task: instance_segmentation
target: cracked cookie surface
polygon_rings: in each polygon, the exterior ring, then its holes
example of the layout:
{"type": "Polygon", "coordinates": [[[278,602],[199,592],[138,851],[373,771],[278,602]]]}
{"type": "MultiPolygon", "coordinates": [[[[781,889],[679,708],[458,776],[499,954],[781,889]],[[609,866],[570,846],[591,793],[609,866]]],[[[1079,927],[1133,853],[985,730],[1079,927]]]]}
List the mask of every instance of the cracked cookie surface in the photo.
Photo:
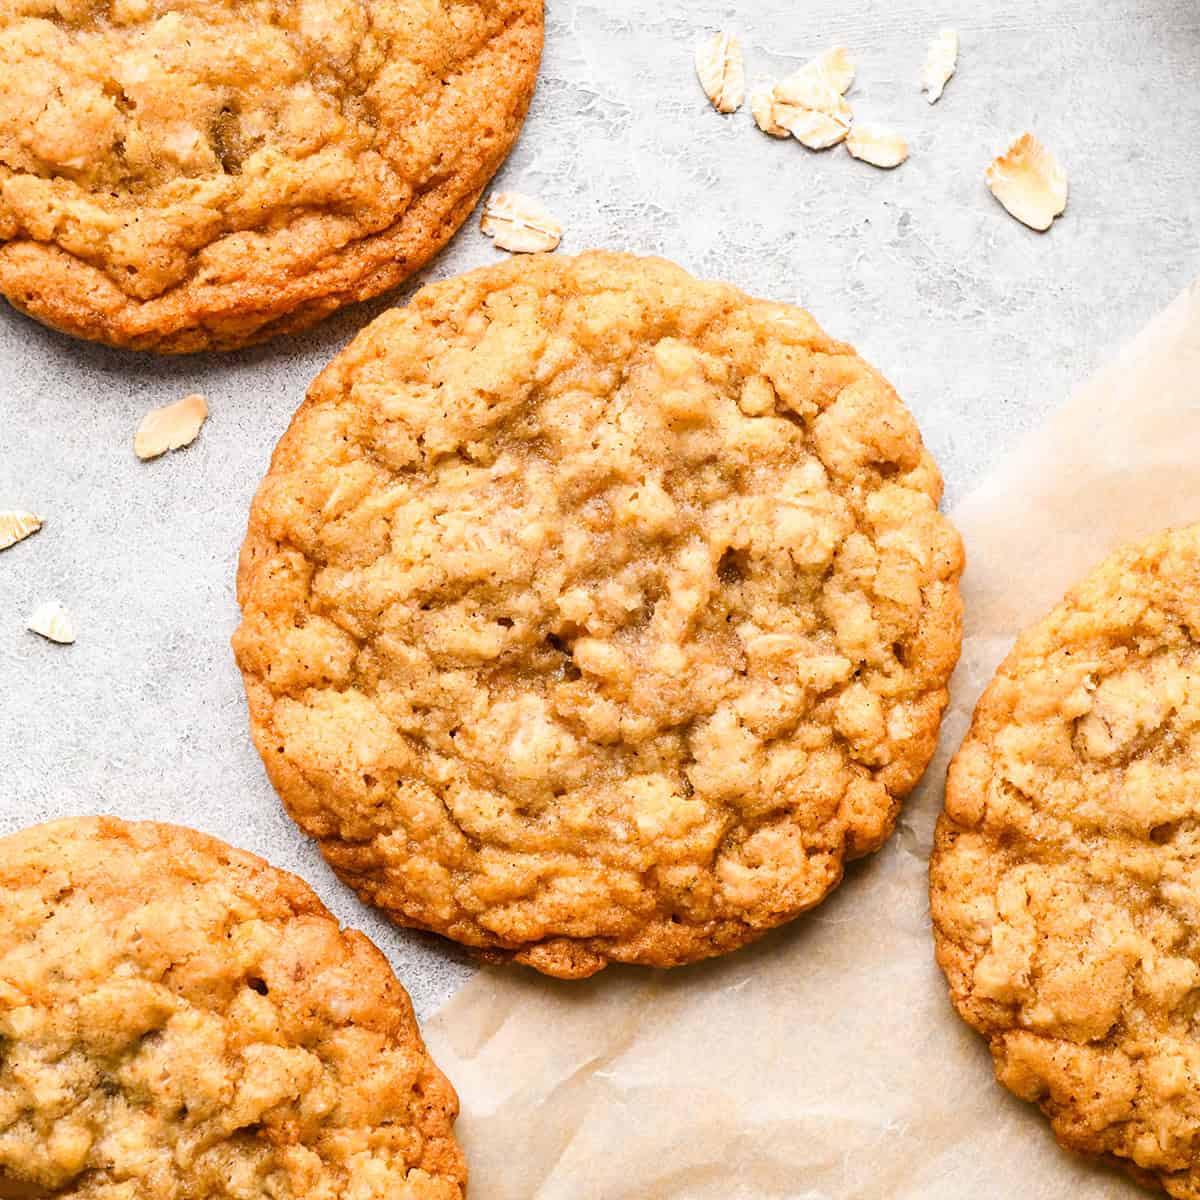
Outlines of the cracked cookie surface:
{"type": "Polygon", "coordinates": [[[466,1172],[451,1128],[458,1108],[454,1091],[426,1054],[407,996],[376,947],[358,932],[342,930],[305,883],[257,858],[187,828],[101,817],[59,821],[0,838],[0,1195],[50,1195],[75,1200],[399,1200],[461,1200],[466,1172]]]}
{"type": "Polygon", "coordinates": [[[979,702],[970,732],[952,763],[929,875],[937,955],[959,1015],[988,1038],[998,1079],[1019,1096],[1041,1105],[1062,1145],[1119,1162],[1144,1182],[1157,1181],[1176,1198],[1200,1199],[1200,1041],[1197,1037],[1200,826],[1200,525],[1165,533],[1111,555],[1040,624],[1023,634],[979,702]]]}
{"type": "Polygon", "coordinates": [[[595,253],[507,262],[430,287],[371,325],[316,381],[278,448],[254,503],[238,575],[243,621],[233,642],[246,681],[254,739],[283,802],[345,880],[397,919],[561,976],[585,976],[614,961],[670,966],[733,950],[819,902],[840,880],[844,861],[878,848],[931,755],[960,641],[960,539],[937,509],[942,482],[911,417],[883,378],[800,310],[699,281],[665,261],[595,253]]]}
{"type": "Polygon", "coordinates": [[[418,269],[454,234],[517,136],[534,88],[542,41],[542,0],[107,0],[99,5],[72,0],[0,0],[0,293],[35,318],[77,336],[135,348],[180,351],[230,347],[305,327],[343,304],[377,295],[418,269]]]}

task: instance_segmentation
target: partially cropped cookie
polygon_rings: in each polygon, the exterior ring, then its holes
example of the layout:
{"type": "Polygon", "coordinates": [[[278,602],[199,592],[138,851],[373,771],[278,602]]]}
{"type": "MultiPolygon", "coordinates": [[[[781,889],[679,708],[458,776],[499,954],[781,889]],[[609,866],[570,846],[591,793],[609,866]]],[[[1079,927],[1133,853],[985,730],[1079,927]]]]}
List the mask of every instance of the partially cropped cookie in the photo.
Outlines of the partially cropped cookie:
{"type": "Polygon", "coordinates": [[[595,253],[512,261],[433,286],[375,322],[319,377],[278,448],[253,507],[238,580],[244,619],[234,643],[247,686],[254,739],[285,805],[346,881],[396,918],[559,976],[585,976],[614,961],[670,966],[730,951],[818,903],[841,879],[844,861],[878,848],[931,755],[960,643],[960,539],[936,510],[942,483],[909,414],[885,379],[798,309],[697,280],[664,261],[595,253]]]}
{"type": "Polygon", "coordinates": [[[380,953],[358,932],[344,930],[298,878],[211,838],[176,826],[92,818],[54,822],[0,840],[0,1195],[51,1195],[69,1200],[199,1200],[240,1197],[293,1200],[460,1200],[466,1172],[451,1128],[458,1108],[454,1091],[426,1054],[408,998],[380,953]]]}
{"type": "Polygon", "coordinates": [[[31,316],[76,336],[139,349],[186,351],[237,346],[310,325],[341,305],[374,296],[417,270],[452,236],[513,144],[534,89],[542,42],[542,0],[303,0],[279,5],[256,0],[101,0],[99,4],[33,2],[0,10],[0,293],[31,316]]]}
{"type": "Polygon", "coordinates": [[[1042,1106],[1063,1146],[1119,1163],[1144,1182],[1157,1182],[1174,1197],[1200,1199],[1200,1043],[1196,1023],[1200,983],[1200,871],[1200,526],[1192,526],[1117,551],[1040,623],[1022,635],[979,702],[971,730],[952,764],[931,867],[931,901],[938,957],[960,1015],[988,1038],[999,1080],[1017,1095],[1042,1106]]]}

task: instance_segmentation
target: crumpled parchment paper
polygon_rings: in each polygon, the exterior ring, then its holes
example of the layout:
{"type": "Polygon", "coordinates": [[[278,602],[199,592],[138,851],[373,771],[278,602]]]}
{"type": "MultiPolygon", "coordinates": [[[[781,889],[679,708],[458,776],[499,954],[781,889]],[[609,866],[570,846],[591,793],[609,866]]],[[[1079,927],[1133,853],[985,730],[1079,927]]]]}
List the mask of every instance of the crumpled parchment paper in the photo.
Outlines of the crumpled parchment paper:
{"type": "Polygon", "coordinates": [[[933,959],[926,891],[926,863],[949,756],[962,738],[974,703],[1019,628],[1043,614],[1112,545],[1200,517],[1200,285],[1199,280],[1039,430],[1032,433],[952,515],[967,542],[966,639],[938,754],[883,852],[851,867],[841,888],[822,906],[747,950],[707,964],[666,973],[610,968],[584,984],[552,981],[520,969],[484,969],[425,1026],[431,1050],[460,1092],[464,1112],[458,1128],[472,1169],[471,1194],[481,1200],[715,1200],[919,1198],[1130,1198],[1145,1194],[1118,1172],[1082,1162],[1058,1148],[1042,1116],[995,1084],[985,1044],[955,1016],[933,959]]]}

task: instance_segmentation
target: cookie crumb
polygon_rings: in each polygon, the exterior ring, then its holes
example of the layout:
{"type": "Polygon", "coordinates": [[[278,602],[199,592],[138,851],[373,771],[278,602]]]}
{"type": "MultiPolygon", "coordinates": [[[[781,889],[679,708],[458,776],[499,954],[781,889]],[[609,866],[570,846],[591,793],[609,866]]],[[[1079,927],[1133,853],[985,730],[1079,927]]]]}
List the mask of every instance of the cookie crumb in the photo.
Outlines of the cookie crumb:
{"type": "Polygon", "coordinates": [[[481,219],[481,232],[493,239],[497,247],[513,253],[532,253],[553,251],[561,242],[563,226],[538,199],[519,192],[510,191],[494,193],[487,199],[481,219]]]}
{"type": "Polygon", "coordinates": [[[25,510],[2,510],[0,514],[0,550],[7,549],[41,529],[43,522],[36,514],[25,510]]]}
{"type": "Polygon", "coordinates": [[[725,114],[734,112],[742,105],[744,94],[744,66],[740,38],[725,32],[718,32],[703,41],[695,50],[695,69],[703,90],[715,109],[725,114]]]}
{"type": "Polygon", "coordinates": [[[1065,171],[1053,154],[1030,132],[1024,132],[1012,141],[1005,151],[990,164],[986,172],[987,184],[993,195],[1013,217],[1039,232],[1044,232],[1065,209],[1068,196],[1068,183],[1065,171]]]}
{"type": "Polygon", "coordinates": [[[27,625],[28,629],[48,640],[60,644],[73,644],[76,636],[74,621],[70,613],[59,600],[49,600],[39,605],[30,616],[27,625]]]}
{"type": "Polygon", "coordinates": [[[134,436],[133,442],[135,454],[144,461],[155,458],[169,451],[185,447],[195,440],[208,415],[208,406],[203,395],[193,393],[175,402],[150,411],[145,415],[134,436]]]}

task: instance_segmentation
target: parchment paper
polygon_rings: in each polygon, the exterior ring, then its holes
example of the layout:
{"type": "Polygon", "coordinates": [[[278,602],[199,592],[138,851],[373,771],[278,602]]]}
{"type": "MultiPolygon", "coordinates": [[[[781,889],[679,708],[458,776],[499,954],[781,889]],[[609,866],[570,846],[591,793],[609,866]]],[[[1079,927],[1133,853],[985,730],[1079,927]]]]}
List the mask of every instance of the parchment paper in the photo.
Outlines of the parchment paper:
{"type": "Polygon", "coordinates": [[[965,645],[938,754],[885,850],[853,868],[827,903],[748,950],[698,967],[663,973],[611,968],[584,984],[558,983],[521,970],[483,970],[425,1026],[434,1055],[459,1089],[464,1111],[458,1128],[471,1164],[471,1194],[481,1200],[818,1198],[1133,1197],[1144,1194],[1117,1172],[1085,1164],[1058,1149],[1042,1116],[995,1084],[985,1044],[954,1015],[932,956],[926,893],[926,861],[949,755],[959,743],[979,693],[1020,627],[1044,613],[1111,545],[1200,517],[1200,286],[1199,280],[952,513],[968,546],[965,645]]]}

